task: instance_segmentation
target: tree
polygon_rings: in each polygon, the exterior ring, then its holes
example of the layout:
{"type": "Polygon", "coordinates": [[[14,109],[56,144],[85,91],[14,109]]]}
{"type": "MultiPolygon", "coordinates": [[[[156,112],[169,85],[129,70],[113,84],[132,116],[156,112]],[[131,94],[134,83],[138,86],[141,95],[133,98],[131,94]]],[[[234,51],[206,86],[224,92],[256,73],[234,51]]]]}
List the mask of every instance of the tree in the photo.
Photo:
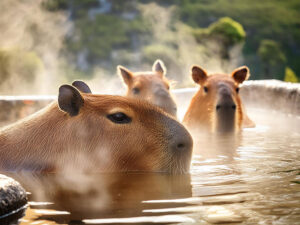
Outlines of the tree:
{"type": "Polygon", "coordinates": [[[229,49],[235,45],[244,41],[246,36],[246,34],[241,24],[228,17],[223,17],[216,22],[212,24],[208,27],[209,35],[213,38],[217,39],[223,43],[224,49],[223,58],[229,58],[229,49]]]}
{"type": "Polygon", "coordinates": [[[193,34],[198,43],[205,45],[207,41],[210,42],[212,41],[215,42],[215,46],[219,49],[221,58],[230,61],[230,50],[234,47],[244,42],[246,34],[242,25],[236,21],[228,17],[224,17],[213,23],[207,28],[197,28],[195,29],[191,28],[193,34]]]}
{"type": "Polygon", "coordinates": [[[285,72],[285,74],[284,81],[289,82],[295,83],[299,82],[299,80],[294,72],[290,67],[286,67],[285,72]]]}
{"type": "Polygon", "coordinates": [[[283,65],[286,61],[286,58],[283,52],[282,52],[278,43],[272,40],[265,39],[260,42],[260,45],[258,49],[258,54],[260,58],[263,63],[264,72],[266,77],[270,77],[272,71],[276,71],[274,75],[278,75],[278,69],[283,66],[283,65]]]}

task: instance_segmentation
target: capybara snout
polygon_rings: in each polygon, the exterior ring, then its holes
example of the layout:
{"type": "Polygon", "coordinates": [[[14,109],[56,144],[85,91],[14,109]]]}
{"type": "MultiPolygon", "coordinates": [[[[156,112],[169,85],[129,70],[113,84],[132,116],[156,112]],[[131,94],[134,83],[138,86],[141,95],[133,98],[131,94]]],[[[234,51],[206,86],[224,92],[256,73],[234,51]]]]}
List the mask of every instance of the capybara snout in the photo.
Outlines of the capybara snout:
{"type": "Polygon", "coordinates": [[[170,161],[170,166],[174,168],[174,172],[179,173],[185,172],[189,171],[190,164],[190,160],[192,155],[193,141],[191,136],[184,126],[179,123],[171,118],[165,118],[162,122],[163,126],[165,126],[167,136],[168,146],[168,150],[170,154],[172,157],[170,161]],[[186,160],[181,160],[184,158],[186,160]]]}
{"type": "Polygon", "coordinates": [[[226,110],[230,112],[234,112],[236,109],[236,104],[237,104],[232,95],[232,91],[233,92],[231,87],[225,84],[221,83],[220,85],[219,83],[219,87],[217,95],[217,99],[215,109],[218,111],[216,112],[221,112],[222,110],[226,110]]]}
{"type": "Polygon", "coordinates": [[[169,149],[173,152],[180,154],[183,154],[180,152],[187,152],[191,153],[192,145],[193,144],[192,139],[190,135],[186,129],[183,126],[173,119],[168,118],[163,122],[166,126],[167,131],[169,138],[169,149]]]}

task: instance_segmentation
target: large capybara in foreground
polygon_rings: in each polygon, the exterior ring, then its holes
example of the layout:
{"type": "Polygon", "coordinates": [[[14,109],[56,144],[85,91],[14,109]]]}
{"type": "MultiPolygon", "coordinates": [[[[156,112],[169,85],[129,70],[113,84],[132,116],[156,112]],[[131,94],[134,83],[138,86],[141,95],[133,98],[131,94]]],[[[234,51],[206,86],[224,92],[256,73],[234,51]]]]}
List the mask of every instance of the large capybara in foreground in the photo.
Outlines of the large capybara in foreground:
{"type": "Polygon", "coordinates": [[[191,100],[189,107],[184,117],[183,122],[188,128],[189,130],[206,131],[214,133],[234,133],[239,131],[243,127],[252,127],[256,125],[247,116],[239,95],[239,85],[249,78],[249,69],[245,65],[234,70],[231,75],[223,74],[216,74],[208,75],[205,70],[198,66],[193,66],[191,70],[194,82],[200,85],[200,88],[191,100]]]}
{"type": "Polygon", "coordinates": [[[89,88],[82,82],[75,82],[74,86],[62,85],[59,89],[58,100],[40,111],[14,124],[8,126],[0,130],[0,169],[12,171],[28,170],[33,171],[76,171],[83,172],[87,171],[108,172],[135,171],[148,171],[176,173],[188,172],[190,166],[192,147],[192,140],[190,135],[184,127],[158,107],[143,101],[134,100],[126,97],[106,95],[97,95],[91,94],[89,88]]]}
{"type": "Polygon", "coordinates": [[[171,95],[170,90],[170,84],[169,80],[165,77],[166,69],[163,62],[160,60],[156,60],[153,65],[152,71],[142,72],[137,72],[133,73],[124,67],[118,65],[118,72],[122,78],[124,82],[127,87],[127,92],[126,96],[146,100],[160,107],[165,111],[170,114],[176,117],[177,112],[177,108],[176,104],[171,95]]]}

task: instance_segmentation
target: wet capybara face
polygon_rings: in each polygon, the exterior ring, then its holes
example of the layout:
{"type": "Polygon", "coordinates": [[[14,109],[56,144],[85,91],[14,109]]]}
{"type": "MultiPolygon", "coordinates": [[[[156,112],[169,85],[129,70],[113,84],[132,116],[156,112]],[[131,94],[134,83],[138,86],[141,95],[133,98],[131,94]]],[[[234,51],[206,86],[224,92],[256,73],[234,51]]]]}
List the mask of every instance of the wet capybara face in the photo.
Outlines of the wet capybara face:
{"type": "Polygon", "coordinates": [[[151,171],[177,173],[183,173],[189,171],[192,149],[192,140],[190,135],[185,128],[168,114],[158,107],[145,101],[119,96],[97,95],[90,94],[90,90],[81,85],[76,85],[72,84],[84,93],[79,93],[74,87],[68,86],[63,86],[60,88],[59,103],[59,107],[71,116],[69,126],[74,126],[73,130],[79,131],[74,141],[79,142],[85,146],[91,154],[89,164],[97,168],[98,164],[107,171],[151,171]],[[65,101],[69,102],[72,97],[71,104],[65,104],[65,101]]]}
{"type": "Polygon", "coordinates": [[[94,95],[90,93],[90,89],[82,82],[74,82],[73,86],[64,85],[59,88],[58,100],[42,110],[20,122],[7,127],[0,131],[0,168],[14,171],[27,170],[33,171],[76,172],[115,172],[136,171],[178,173],[184,173],[189,171],[193,143],[190,135],[184,127],[171,116],[158,107],[148,102],[126,97],[106,95],[94,95]]]}
{"type": "Polygon", "coordinates": [[[83,127],[81,132],[86,133],[87,137],[91,137],[88,146],[93,145],[91,148],[93,152],[95,163],[100,163],[105,166],[108,170],[117,171],[153,171],[177,173],[187,172],[190,166],[192,143],[191,137],[184,127],[157,107],[142,101],[132,100],[124,97],[110,96],[87,95],[83,95],[84,101],[84,105],[77,117],[73,120],[79,120],[83,127]]]}
{"type": "Polygon", "coordinates": [[[170,93],[170,83],[165,76],[166,70],[164,65],[162,61],[158,60],[153,64],[153,68],[151,72],[138,72],[134,73],[125,68],[121,66],[118,67],[118,71],[127,87],[127,96],[130,97],[147,100],[151,103],[156,105],[163,109],[166,112],[176,117],[177,112],[177,108],[174,100],[170,93]]]}
{"type": "Polygon", "coordinates": [[[239,84],[248,78],[248,67],[241,67],[235,70],[231,75],[221,74],[217,74],[207,75],[206,71],[196,65],[192,69],[192,76],[195,82],[199,84],[200,88],[192,100],[189,108],[183,121],[190,126],[196,126],[204,128],[212,132],[233,132],[238,131],[241,127],[243,116],[243,110],[239,93],[239,84]]]}

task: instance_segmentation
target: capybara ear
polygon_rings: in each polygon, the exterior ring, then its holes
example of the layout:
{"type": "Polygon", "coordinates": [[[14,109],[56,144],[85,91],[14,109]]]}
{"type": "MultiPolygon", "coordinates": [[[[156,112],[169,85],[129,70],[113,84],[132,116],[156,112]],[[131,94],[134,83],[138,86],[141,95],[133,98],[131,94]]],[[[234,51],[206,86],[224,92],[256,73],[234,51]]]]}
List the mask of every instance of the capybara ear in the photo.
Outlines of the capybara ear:
{"type": "Polygon", "coordinates": [[[152,67],[152,71],[155,72],[157,72],[159,75],[163,76],[165,75],[167,71],[165,66],[162,60],[158,59],[154,62],[154,63],[152,67]]]}
{"type": "Polygon", "coordinates": [[[247,66],[243,66],[241,67],[240,67],[236,69],[232,72],[232,76],[235,81],[240,84],[241,83],[249,78],[250,74],[249,72],[249,68],[247,66]]]}
{"type": "Polygon", "coordinates": [[[67,112],[70,116],[74,116],[78,115],[80,109],[83,105],[84,101],[83,98],[80,93],[75,87],[68,85],[63,85],[59,88],[58,103],[59,107],[62,111],[67,112]]]}
{"type": "Polygon", "coordinates": [[[195,83],[199,84],[200,85],[204,83],[208,76],[206,71],[200,67],[195,65],[191,68],[192,77],[195,83]]]}
{"type": "Polygon", "coordinates": [[[85,93],[92,93],[90,88],[89,87],[85,82],[78,80],[77,80],[73,82],[72,85],[73,86],[77,88],[80,92],[85,93]]]}
{"type": "Polygon", "coordinates": [[[125,84],[129,85],[131,82],[134,75],[129,70],[124,67],[119,65],[120,66],[117,66],[118,73],[122,78],[125,84]]]}

